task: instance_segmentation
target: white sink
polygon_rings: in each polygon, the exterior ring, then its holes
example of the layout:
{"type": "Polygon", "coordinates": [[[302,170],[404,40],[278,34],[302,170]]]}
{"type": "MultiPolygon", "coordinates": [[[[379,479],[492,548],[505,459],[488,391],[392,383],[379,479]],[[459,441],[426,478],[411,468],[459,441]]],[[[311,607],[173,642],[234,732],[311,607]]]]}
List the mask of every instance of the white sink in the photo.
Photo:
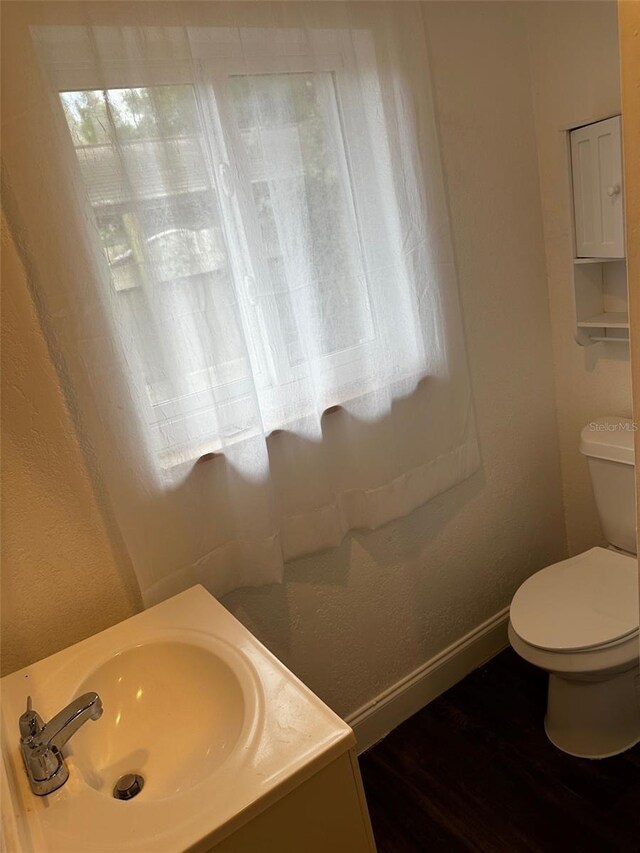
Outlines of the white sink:
{"type": "Polygon", "coordinates": [[[246,748],[261,704],[259,687],[253,672],[244,659],[219,639],[184,632],[175,639],[151,642],[121,651],[101,664],[87,676],[78,688],[79,694],[94,690],[100,695],[105,709],[98,726],[84,725],[70,742],[70,750],[85,783],[111,798],[115,782],[125,774],[139,774],[144,778],[145,799],[162,799],[193,787],[216,772],[237,753],[239,744],[246,748]]]}
{"type": "Polygon", "coordinates": [[[208,849],[354,744],[353,732],[282,665],[202,587],[194,588],[34,665],[2,679],[2,811],[4,850],[35,853],[81,853],[152,850],[156,853],[208,849]],[[96,690],[105,708],[101,719],[85,723],[63,750],[71,776],[65,785],[46,797],[36,797],[30,790],[18,748],[18,719],[29,695],[45,722],[77,696],[96,690]],[[113,798],[114,784],[124,774],[139,774],[144,781],[143,789],[127,802],[113,798]]]}

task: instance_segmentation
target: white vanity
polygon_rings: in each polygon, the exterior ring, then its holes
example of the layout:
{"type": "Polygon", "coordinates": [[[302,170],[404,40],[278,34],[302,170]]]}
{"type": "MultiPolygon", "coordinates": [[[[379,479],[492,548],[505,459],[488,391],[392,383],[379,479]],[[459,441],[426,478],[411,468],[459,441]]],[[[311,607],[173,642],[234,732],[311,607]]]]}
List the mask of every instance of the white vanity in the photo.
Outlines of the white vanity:
{"type": "Polygon", "coordinates": [[[220,853],[312,853],[329,850],[369,853],[375,849],[357,762],[353,732],[267,650],[202,587],[198,586],[46,659],[2,679],[2,834],[6,853],[85,853],[205,851],[220,853]],[[78,695],[96,690],[105,712],[79,729],[63,750],[70,779],[52,794],[37,796],[31,791],[20,753],[18,721],[31,695],[33,706],[46,722],[78,695]],[[139,792],[126,801],[113,796],[116,783],[134,773],[140,779],[139,792]]]}

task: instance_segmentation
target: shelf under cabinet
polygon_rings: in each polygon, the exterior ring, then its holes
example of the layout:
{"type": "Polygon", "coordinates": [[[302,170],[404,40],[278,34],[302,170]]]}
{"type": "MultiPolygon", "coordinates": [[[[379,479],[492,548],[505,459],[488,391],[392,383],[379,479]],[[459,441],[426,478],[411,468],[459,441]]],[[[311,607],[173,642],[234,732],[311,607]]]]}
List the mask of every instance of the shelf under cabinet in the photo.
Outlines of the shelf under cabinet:
{"type": "Polygon", "coordinates": [[[606,312],[594,316],[586,320],[578,321],[577,326],[584,329],[595,328],[629,329],[629,320],[627,312],[606,312]]]}
{"type": "Polygon", "coordinates": [[[591,264],[611,263],[616,262],[625,261],[625,257],[583,257],[581,258],[574,258],[573,261],[574,265],[591,264]]]}

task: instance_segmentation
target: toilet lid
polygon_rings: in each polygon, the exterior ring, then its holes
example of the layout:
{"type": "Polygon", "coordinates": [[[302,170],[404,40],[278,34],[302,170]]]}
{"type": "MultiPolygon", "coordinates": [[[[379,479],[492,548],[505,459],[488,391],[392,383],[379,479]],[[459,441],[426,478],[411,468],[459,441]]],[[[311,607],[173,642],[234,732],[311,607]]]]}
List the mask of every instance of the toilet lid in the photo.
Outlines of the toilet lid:
{"type": "Polygon", "coordinates": [[[524,582],[515,595],[510,608],[510,622],[517,635],[527,643],[542,649],[567,652],[589,649],[621,640],[637,632],[639,624],[638,585],[638,569],[636,559],[607,549],[596,547],[582,554],[542,569],[524,582]]]}

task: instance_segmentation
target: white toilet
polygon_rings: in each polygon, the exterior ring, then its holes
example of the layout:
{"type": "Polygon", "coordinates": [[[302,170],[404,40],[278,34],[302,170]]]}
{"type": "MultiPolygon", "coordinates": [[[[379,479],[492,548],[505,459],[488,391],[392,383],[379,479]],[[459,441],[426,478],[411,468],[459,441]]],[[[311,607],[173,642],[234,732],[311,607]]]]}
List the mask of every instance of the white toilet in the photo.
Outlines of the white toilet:
{"type": "Polygon", "coordinates": [[[580,451],[587,457],[596,503],[609,548],[596,547],[577,556],[545,568],[526,580],[515,594],[510,609],[509,637],[512,647],[523,658],[549,672],[548,701],[545,728],[549,739],[563,751],[579,757],[604,758],[624,751],[640,741],[640,703],[638,575],[636,541],[633,439],[632,422],[626,419],[606,417],[592,422],[582,430],[580,451]]]}

